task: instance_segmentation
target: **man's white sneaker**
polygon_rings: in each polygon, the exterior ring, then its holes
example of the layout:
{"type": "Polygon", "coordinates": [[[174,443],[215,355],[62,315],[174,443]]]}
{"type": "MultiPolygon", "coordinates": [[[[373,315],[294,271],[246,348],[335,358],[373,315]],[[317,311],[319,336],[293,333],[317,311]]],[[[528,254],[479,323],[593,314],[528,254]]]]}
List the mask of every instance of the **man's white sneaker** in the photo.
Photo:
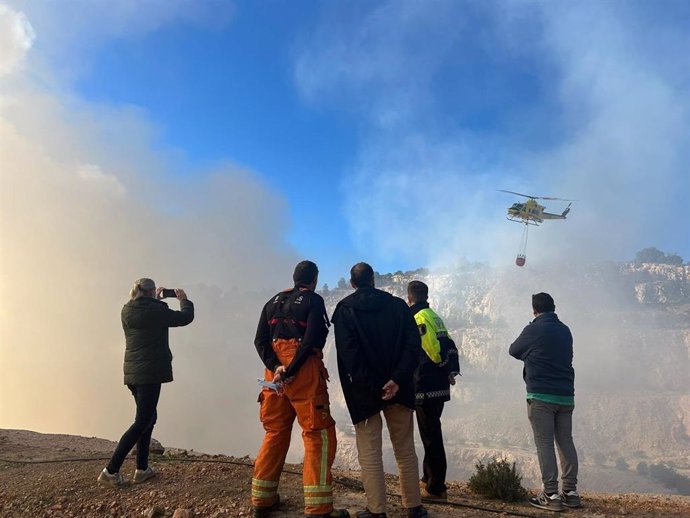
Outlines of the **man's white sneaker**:
{"type": "Polygon", "coordinates": [[[101,486],[118,488],[122,488],[128,485],[127,481],[123,479],[122,475],[119,472],[114,474],[110,474],[105,467],[100,474],[97,479],[97,484],[101,486]]]}
{"type": "Polygon", "coordinates": [[[147,470],[142,470],[136,469],[132,482],[135,484],[141,483],[155,476],[156,473],[150,466],[145,469],[147,470]]]}

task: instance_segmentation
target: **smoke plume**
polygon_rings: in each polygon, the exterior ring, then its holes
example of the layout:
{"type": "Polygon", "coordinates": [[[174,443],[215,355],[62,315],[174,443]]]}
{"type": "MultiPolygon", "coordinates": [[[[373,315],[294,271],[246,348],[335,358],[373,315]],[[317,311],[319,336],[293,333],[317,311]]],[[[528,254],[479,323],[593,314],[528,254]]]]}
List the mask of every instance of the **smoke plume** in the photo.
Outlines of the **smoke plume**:
{"type": "MultiPolygon", "coordinates": [[[[46,81],[47,68],[37,77],[27,55],[34,33],[29,16],[3,6],[0,10],[0,24],[14,29],[3,34],[0,62],[5,76],[0,91],[0,292],[0,427],[118,438],[132,420],[134,404],[122,381],[123,338],[119,315],[134,279],[151,276],[159,286],[184,288],[197,307],[197,317],[189,327],[170,331],[175,382],[163,387],[156,435],[163,443],[209,451],[250,452],[257,448],[256,378],[262,371],[252,343],[260,306],[277,289],[288,283],[293,265],[299,258],[283,238],[289,229],[284,217],[286,201],[254,172],[229,162],[201,171],[188,169],[183,151],[161,148],[157,129],[138,108],[90,104],[70,94],[68,84],[46,81]]],[[[134,24],[142,30],[165,23],[154,16],[157,22],[134,24]]],[[[51,38],[52,32],[36,30],[37,38],[51,38]]]]}

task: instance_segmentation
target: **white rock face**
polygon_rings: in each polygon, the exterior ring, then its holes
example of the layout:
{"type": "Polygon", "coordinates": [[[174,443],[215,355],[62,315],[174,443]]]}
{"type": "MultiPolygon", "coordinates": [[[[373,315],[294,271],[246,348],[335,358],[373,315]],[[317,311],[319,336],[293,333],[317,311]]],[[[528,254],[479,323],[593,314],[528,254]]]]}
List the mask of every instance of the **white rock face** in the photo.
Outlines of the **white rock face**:
{"type": "MultiPolygon", "coordinates": [[[[653,264],[610,263],[594,265],[555,265],[550,269],[536,271],[525,269],[494,270],[483,265],[467,265],[452,271],[412,273],[378,276],[376,286],[404,298],[408,281],[420,279],[430,286],[430,303],[444,319],[460,350],[462,377],[443,413],[450,478],[466,478],[474,471],[474,460],[502,454],[517,462],[528,485],[539,486],[538,465],[525,409],[522,364],[506,354],[509,346],[531,319],[531,294],[544,290],[554,296],[558,317],[570,327],[574,337],[574,365],[576,373],[576,410],[574,416],[574,435],[581,461],[581,489],[618,490],[621,478],[604,475],[621,456],[632,469],[624,478],[641,490],[659,491],[659,485],[638,476],[634,469],[639,462],[672,462],[678,471],[690,476],[690,267],[653,264]]],[[[333,411],[341,430],[351,426],[338,384],[332,384],[333,411]]],[[[356,450],[346,444],[355,440],[350,433],[339,436],[339,464],[356,467],[356,450]]],[[[330,310],[352,290],[333,290],[325,298],[330,310]]],[[[336,378],[337,368],[331,335],[326,357],[332,375],[336,378]]],[[[388,446],[385,464],[394,470],[393,454],[388,446]]]]}

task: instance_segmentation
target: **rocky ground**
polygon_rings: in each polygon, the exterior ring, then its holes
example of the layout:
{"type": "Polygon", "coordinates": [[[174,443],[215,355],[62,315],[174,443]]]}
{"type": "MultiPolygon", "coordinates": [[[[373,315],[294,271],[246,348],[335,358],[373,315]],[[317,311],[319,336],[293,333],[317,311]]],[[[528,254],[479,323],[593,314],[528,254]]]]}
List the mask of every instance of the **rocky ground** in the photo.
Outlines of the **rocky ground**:
{"type": "MultiPolygon", "coordinates": [[[[251,516],[250,498],[251,459],[203,455],[181,450],[168,450],[165,455],[153,458],[152,463],[159,475],[147,483],[118,490],[97,487],[95,480],[115,444],[104,439],[42,434],[27,431],[0,430],[0,516],[4,518],[25,517],[81,518],[92,517],[200,517],[223,518],[251,516]]],[[[584,493],[584,508],[577,510],[569,510],[564,514],[585,518],[623,516],[648,517],[690,517],[690,497],[628,494],[610,495],[584,493]]],[[[504,504],[478,497],[470,492],[464,483],[456,483],[450,488],[449,497],[458,506],[427,505],[432,518],[508,516],[543,516],[548,514],[523,504],[504,504]]],[[[289,465],[283,477],[280,490],[283,503],[275,518],[289,518],[302,516],[300,465],[289,465]]],[[[336,472],[335,496],[338,507],[347,507],[352,513],[365,507],[364,493],[358,488],[357,472],[336,472]]],[[[389,517],[404,516],[398,496],[389,498],[389,517]]],[[[134,471],[134,463],[130,458],[122,468],[127,475],[134,471]]],[[[393,493],[397,492],[397,479],[391,475],[388,488],[393,493]]]]}

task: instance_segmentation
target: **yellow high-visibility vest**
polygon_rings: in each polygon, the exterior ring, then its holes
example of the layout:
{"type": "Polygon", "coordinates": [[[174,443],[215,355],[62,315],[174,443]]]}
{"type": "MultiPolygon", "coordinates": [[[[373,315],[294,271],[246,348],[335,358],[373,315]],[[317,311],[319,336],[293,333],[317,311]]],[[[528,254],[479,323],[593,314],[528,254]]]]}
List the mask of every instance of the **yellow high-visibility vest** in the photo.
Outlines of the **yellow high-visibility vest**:
{"type": "Polygon", "coordinates": [[[424,308],[415,314],[414,317],[419,329],[422,343],[422,348],[433,362],[438,364],[442,362],[441,353],[441,346],[439,341],[439,337],[448,335],[445,325],[441,318],[430,308],[424,308]]]}

